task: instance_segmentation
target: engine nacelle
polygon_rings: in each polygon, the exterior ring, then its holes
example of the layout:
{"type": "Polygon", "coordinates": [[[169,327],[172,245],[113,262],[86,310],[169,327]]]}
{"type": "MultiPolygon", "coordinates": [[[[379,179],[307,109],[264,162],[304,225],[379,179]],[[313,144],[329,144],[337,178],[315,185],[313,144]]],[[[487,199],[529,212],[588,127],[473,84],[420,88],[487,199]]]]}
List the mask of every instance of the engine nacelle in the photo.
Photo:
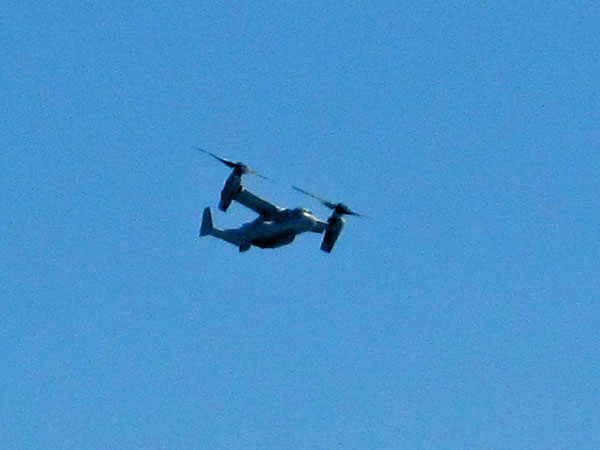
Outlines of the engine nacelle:
{"type": "Polygon", "coordinates": [[[340,216],[334,213],[328,220],[328,227],[325,232],[325,236],[324,237],[320,249],[330,254],[344,226],[345,220],[340,216]]]}
{"type": "Polygon", "coordinates": [[[219,209],[225,212],[230,205],[234,198],[236,194],[240,192],[242,188],[241,179],[241,175],[236,173],[236,171],[233,171],[226,181],[224,186],[221,192],[221,199],[219,203],[219,209]]]}

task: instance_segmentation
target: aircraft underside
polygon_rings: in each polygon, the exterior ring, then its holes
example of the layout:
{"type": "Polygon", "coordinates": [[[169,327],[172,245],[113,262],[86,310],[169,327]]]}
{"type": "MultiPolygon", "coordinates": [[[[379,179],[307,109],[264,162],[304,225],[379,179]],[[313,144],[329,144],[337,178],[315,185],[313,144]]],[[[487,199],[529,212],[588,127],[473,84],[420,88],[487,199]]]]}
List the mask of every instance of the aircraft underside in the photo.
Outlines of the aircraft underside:
{"type": "Polygon", "coordinates": [[[289,244],[289,243],[293,242],[296,236],[296,232],[288,232],[272,237],[259,239],[255,239],[252,241],[252,245],[262,248],[274,248],[289,244]]]}

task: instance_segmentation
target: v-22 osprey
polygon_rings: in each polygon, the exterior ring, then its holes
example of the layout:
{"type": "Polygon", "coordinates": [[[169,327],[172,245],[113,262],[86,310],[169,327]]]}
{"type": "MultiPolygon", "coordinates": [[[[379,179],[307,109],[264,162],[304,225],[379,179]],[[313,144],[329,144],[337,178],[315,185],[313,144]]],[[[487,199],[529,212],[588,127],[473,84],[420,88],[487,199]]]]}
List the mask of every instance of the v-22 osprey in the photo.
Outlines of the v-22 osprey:
{"type": "Polygon", "coordinates": [[[204,236],[210,235],[230,243],[238,247],[240,252],[245,252],[253,246],[261,248],[275,248],[292,243],[298,235],[305,232],[325,233],[320,248],[327,253],[331,252],[345,224],[344,215],[365,217],[353,211],[343,203],[333,203],[295,186],[291,186],[298,191],[315,199],[333,211],[330,217],[325,221],[318,218],[311,212],[304,208],[282,208],[250,192],[242,183],[242,175],[251,174],[265,178],[242,162],[235,162],[217,155],[211,152],[198,148],[198,150],[211,156],[231,168],[232,170],[223,187],[220,195],[219,210],[226,212],[233,200],[249,208],[259,215],[256,219],[237,228],[229,229],[220,229],[214,226],[210,207],[205,208],[203,212],[199,235],[204,236]]]}

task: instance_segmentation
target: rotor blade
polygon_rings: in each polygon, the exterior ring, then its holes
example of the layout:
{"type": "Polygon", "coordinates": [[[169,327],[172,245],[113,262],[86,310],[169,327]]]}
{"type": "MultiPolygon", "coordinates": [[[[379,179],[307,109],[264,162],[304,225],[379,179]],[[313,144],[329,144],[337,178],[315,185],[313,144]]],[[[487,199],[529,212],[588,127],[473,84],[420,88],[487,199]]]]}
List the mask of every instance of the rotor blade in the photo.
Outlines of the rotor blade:
{"type": "Polygon", "coordinates": [[[335,209],[336,206],[337,205],[324,199],[316,195],[302,189],[296,186],[292,186],[294,189],[302,193],[315,199],[320,202],[327,207],[331,209],[335,209]]]}
{"type": "Polygon", "coordinates": [[[211,156],[221,162],[232,168],[239,167],[243,174],[249,174],[257,176],[266,180],[273,181],[267,177],[262,175],[253,169],[249,168],[248,166],[243,163],[239,162],[235,162],[219,156],[213,153],[198,147],[195,147],[195,149],[211,156]]]}
{"type": "Polygon", "coordinates": [[[368,216],[363,215],[356,212],[352,210],[346,205],[342,203],[335,204],[335,203],[326,200],[316,195],[302,189],[296,186],[291,186],[296,190],[315,199],[320,202],[324,205],[329,208],[337,211],[342,214],[347,215],[351,215],[364,218],[368,218],[368,216]]]}
{"type": "Polygon", "coordinates": [[[355,212],[351,210],[351,209],[344,205],[344,214],[349,215],[351,215],[363,218],[369,218],[369,216],[366,216],[355,212]]]}
{"type": "Polygon", "coordinates": [[[213,153],[198,147],[195,147],[195,149],[209,155],[228,166],[232,168],[236,167],[239,164],[224,158],[223,158],[213,153]]]}
{"type": "Polygon", "coordinates": [[[270,181],[272,181],[271,179],[259,173],[254,170],[249,168],[246,165],[245,172],[246,173],[257,176],[263,179],[270,181]]]}

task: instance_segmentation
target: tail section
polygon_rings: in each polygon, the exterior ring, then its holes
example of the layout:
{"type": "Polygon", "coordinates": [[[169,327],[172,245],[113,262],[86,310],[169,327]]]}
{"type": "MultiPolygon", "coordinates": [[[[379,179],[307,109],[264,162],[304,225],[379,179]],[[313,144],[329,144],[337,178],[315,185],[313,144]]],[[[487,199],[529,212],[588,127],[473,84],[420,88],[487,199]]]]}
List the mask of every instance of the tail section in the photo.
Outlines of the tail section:
{"type": "Polygon", "coordinates": [[[208,207],[204,209],[202,219],[200,231],[199,235],[201,236],[205,236],[211,234],[213,231],[213,227],[212,216],[211,211],[209,207],[208,207]]]}
{"type": "Polygon", "coordinates": [[[203,210],[202,220],[199,233],[200,237],[210,235],[230,243],[238,247],[241,252],[250,249],[251,245],[240,232],[238,229],[227,229],[225,230],[213,227],[212,214],[210,208],[208,207],[203,210]]]}

